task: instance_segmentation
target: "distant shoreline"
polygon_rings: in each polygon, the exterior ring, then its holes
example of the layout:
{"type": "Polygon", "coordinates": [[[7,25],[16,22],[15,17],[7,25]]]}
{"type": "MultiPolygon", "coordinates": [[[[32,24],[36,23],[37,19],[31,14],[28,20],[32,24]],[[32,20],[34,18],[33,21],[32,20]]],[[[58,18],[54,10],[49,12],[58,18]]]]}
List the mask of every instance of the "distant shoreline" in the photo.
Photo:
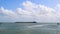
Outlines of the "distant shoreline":
{"type": "Polygon", "coordinates": [[[17,23],[38,23],[36,22],[14,22],[17,23]]]}

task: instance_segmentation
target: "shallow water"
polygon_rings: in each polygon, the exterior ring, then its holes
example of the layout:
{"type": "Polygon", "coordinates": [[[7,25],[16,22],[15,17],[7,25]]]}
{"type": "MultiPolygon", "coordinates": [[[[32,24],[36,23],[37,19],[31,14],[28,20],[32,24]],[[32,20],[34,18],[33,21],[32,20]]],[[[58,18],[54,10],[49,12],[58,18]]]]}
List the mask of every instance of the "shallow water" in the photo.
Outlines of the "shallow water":
{"type": "Polygon", "coordinates": [[[51,23],[47,24],[49,23],[44,24],[40,23],[2,23],[4,24],[0,24],[0,34],[60,34],[60,24],[58,27],[56,23],[51,24],[53,23],[51,23]]]}

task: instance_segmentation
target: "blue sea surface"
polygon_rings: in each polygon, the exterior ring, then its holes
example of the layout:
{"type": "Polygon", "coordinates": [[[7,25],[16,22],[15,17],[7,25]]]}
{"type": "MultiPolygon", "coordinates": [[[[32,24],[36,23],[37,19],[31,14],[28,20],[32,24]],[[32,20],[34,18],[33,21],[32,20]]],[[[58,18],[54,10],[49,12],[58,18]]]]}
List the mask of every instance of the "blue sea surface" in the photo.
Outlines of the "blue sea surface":
{"type": "Polygon", "coordinates": [[[0,34],[60,34],[60,25],[58,25],[55,23],[3,23],[1,24],[0,25],[0,34]]]}

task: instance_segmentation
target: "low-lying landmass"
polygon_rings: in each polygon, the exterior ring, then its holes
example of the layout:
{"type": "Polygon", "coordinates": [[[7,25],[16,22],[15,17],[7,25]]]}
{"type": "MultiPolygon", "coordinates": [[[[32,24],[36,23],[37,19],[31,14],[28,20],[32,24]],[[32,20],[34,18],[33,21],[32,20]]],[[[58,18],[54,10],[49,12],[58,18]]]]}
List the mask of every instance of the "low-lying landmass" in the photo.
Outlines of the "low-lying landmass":
{"type": "Polygon", "coordinates": [[[14,22],[17,23],[38,23],[36,22],[14,22]]]}

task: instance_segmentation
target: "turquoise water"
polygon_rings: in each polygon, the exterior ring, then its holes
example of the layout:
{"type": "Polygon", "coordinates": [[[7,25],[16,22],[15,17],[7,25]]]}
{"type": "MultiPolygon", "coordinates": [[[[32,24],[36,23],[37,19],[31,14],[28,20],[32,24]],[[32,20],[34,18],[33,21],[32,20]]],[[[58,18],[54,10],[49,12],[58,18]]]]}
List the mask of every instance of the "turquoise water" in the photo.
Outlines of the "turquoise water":
{"type": "Polygon", "coordinates": [[[60,34],[60,24],[58,27],[56,23],[49,23],[43,24],[45,23],[41,24],[43,23],[2,23],[4,24],[0,24],[0,34],[60,34]]]}

